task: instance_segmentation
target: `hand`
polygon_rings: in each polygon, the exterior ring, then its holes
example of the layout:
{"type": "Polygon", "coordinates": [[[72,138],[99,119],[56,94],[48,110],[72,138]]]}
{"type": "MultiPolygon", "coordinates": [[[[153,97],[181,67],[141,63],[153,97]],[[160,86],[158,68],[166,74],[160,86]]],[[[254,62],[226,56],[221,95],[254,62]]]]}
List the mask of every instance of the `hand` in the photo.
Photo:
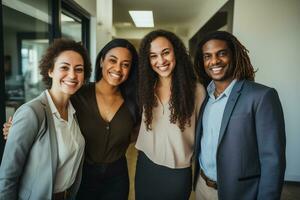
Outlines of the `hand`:
{"type": "Polygon", "coordinates": [[[9,134],[9,130],[12,125],[12,117],[10,116],[7,122],[3,124],[3,135],[5,140],[7,140],[8,134],[9,134]]]}

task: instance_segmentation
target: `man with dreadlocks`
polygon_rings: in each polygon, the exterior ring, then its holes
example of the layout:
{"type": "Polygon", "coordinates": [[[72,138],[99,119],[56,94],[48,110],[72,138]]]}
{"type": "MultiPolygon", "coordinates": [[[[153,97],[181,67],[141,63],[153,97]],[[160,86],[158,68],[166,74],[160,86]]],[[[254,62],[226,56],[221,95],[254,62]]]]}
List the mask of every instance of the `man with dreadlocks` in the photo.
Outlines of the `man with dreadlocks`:
{"type": "Polygon", "coordinates": [[[280,199],[286,163],[285,156],[285,149],[286,143],[283,113],[280,101],[276,90],[254,82],[254,76],[255,72],[249,58],[247,49],[232,34],[222,31],[218,31],[206,35],[198,46],[195,58],[195,68],[207,89],[207,96],[201,109],[196,132],[195,159],[195,179],[194,186],[196,190],[196,198],[200,200],[212,199],[233,200],[271,200],[280,199]]]}

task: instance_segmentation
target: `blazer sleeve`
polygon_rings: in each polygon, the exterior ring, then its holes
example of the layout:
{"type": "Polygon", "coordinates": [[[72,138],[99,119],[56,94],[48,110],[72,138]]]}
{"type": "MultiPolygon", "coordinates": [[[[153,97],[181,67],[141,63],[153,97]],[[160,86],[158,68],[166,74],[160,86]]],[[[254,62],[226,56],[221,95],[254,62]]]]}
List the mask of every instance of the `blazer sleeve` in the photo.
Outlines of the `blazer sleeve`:
{"type": "Polygon", "coordinates": [[[31,107],[26,105],[22,105],[16,112],[13,118],[13,125],[10,129],[10,132],[5,146],[4,153],[2,159],[2,163],[0,169],[0,200],[13,200],[18,198],[18,189],[23,170],[29,153],[32,145],[36,136],[38,132],[38,120],[37,116],[31,107]]]}
{"type": "Polygon", "coordinates": [[[266,199],[273,200],[279,200],[283,184],[285,169],[286,165],[285,150],[286,144],[285,131],[284,118],[281,104],[277,93],[275,89],[268,89],[268,91],[262,96],[260,101],[258,104],[255,116],[257,138],[258,146],[259,156],[261,167],[261,174],[258,192],[258,199],[262,200],[266,199]]]}

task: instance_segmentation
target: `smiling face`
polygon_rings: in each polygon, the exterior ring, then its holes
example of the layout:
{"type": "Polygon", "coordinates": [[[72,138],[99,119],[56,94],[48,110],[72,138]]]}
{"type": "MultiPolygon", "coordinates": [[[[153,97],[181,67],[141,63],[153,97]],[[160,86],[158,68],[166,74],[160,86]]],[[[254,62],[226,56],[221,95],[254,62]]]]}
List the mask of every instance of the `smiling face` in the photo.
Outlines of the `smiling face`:
{"type": "Polygon", "coordinates": [[[204,68],[207,74],[212,80],[221,82],[223,81],[227,81],[231,79],[232,79],[232,75],[230,71],[231,55],[231,53],[226,42],[222,40],[213,39],[208,41],[202,46],[203,58],[204,68]]]}
{"type": "Polygon", "coordinates": [[[52,70],[49,70],[48,74],[52,79],[52,83],[51,90],[58,94],[62,94],[71,95],[75,93],[82,85],[84,82],[84,62],[82,56],[78,53],[74,51],[70,50],[66,50],[68,51],[64,51],[57,56],[52,70]]]}
{"type": "Polygon", "coordinates": [[[121,47],[117,47],[108,51],[104,58],[101,62],[102,72],[102,79],[106,81],[109,85],[116,86],[118,86],[128,79],[129,74],[130,72],[132,61],[132,56],[130,52],[127,48],[121,47]]]}
{"type": "Polygon", "coordinates": [[[149,57],[151,66],[154,71],[158,74],[160,78],[170,78],[175,67],[176,63],[175,55],[174,51],[173,46],[169,40],[164,37],[158,37],[152,41],[150,45],[150,53],[149,57]]]}

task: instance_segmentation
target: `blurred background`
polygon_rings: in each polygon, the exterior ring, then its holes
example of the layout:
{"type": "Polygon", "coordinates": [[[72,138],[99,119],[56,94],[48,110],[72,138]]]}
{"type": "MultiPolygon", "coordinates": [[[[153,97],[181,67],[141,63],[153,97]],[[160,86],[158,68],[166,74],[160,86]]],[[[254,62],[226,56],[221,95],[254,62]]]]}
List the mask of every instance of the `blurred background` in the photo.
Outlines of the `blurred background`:
{"type": "MultiPolygon", "coordinates": [[[[284,190],[285,199],[300,199],[300,161],[299,157],[300,149],[300,107],[298,101],[300,97],[299,83],[300,79],[299,53],[300,41],[300,0],[294,0],[198,0],[70,0],[0,0],[1,5],[0,34],[0,125],[13,114],[19,106],[35,97],[44,89],[38,69],[38,62],[45,50],[54,39],[62,37],[70,38],[83,43],[88,49],[93,62],[99,50],[112,38],[125,38],[131,41],[138,49],[141,38],[150,31],[157,29],[164,29],[174,32],[183,40],[192,57],[198,42],[205,33],[215,30],[225,30],[234,34],[249,50],[252,63],[257,70],[256,81],[274,88],[278,91],[284,111],[286,128],[287,144],[286,152],[287,160],[287,165],[285,177],[286,184],[292,190],[284,190]],[[148,11],[142,13],[133,11],[148,11]],[[135,13],[140,14],[135,18],[135,13]]],[[[131,147],[128,153],[128,157],[131,174],[134,174],[136,151],[131,147]]],[[[2,155],[4,141],[0,138],[0,155],[2,155]]]]}

